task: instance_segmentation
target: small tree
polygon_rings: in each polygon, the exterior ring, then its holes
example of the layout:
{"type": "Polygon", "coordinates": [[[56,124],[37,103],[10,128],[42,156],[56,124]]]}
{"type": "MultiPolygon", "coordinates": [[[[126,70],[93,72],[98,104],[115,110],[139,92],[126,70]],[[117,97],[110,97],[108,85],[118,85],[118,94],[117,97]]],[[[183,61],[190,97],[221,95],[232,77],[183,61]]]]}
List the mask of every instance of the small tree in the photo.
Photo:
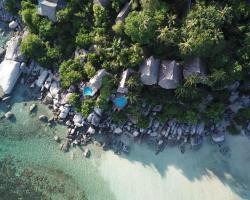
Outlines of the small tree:
{"type": "Polygon", "coordinates": [[[46,47],[42,40],[36,35],[32,34],[30,34],[22,40],[21,47],[21,51],[24,55],[37,61],[42,57],[45,56],[46,52],[46,47]]]}

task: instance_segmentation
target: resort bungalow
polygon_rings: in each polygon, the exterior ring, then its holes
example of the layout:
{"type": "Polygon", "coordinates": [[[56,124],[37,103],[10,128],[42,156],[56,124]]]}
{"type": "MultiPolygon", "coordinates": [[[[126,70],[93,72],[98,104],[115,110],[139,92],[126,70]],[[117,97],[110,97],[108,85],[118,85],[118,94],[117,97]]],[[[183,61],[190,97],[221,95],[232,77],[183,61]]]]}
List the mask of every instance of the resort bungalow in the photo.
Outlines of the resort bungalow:
{"type": "Polygon", "coordinates": [[[41,0],[39,1],[38,12],[40,15],[48,17],[51,21],[55,22],[57,21],[56,14],[59,9],[60,6],[58,6],[63,4],[60,2],[59,1],[61,0],[41,0]]]}
{"type": "Polygon", "coordinates": [[[160,63],[160,61],[159,59],[155,59],[152,55],[150,58],[146,59],[144,63],[140,66],[140,71],[141,75],[140,77],[143,84],[148,85],[153,85],[157,83],[158,79],[158,75],[160,63]]]}
{"type": "Polygon", "coordinates": [[[110,2],[110,0],[94,0],[94,4],[98,4],[104,7],[105,7],[109,6],[110,2]]]}
{"type": "Polygon", "coordinates": [[[127,2],[125,6],[123,8],[119,13],[117,16],[116,21],[116,22],[119,21],[124,21],[125,19],[128,15],[132,4],[132,0],[128,2],[127,2]]]}
{"type": "Polygon", "coordinates": [[[127,99],[125,95],[127,92],[128,94],[128,88],[126,86],[126,82],[130,76],[130,75],[135,71],[130,68],[126,69],[122,74],[122,77],[117,90],[117,94],[115,98],[114,97],[113,102],[116,108],[120,110],[124,108],[125,107],[127,103],[127,99]]]}
{"type": "Polygon", "coordinates": [[[130,68],[129,68],[127,69],[122,73],[122,77],[120,82],[119,84],[119,88],[118,86],[117,92],[120,93],[124,94],[128,92],[128,88],[126,86],[126,82],[130,76],[132,72],[133,73],[135,71],[130,68]]]}
{"type": "Polygon", "coordinates": [[[95,95],[97,91],[101,88],[102,84],[102,80],[105,75],[107,75],[107,73],[105,69],[102,69],[98,71],[94,77],[93,76],[84,88],[83,91],[84,96],[91,96],[91,97],[95,95]]]}
{"type": "Polygon", "coordinates": [[[184,78],[186,78],[192,75],[205,76],[206,76],[206,72],[204,64],[202,62],[201,58],[197,57],[191,60],[184,66],[183,73],[184,78]]]}
{"type": "Polygon", "coordinates": [[[181,80],[181,72],[179,64],[174,61],[174,60],[172,61],[162,61],[160,70],[159,74],[159,78],[158,85],[163,88],[166,89],[176,89],[181,80]]]}

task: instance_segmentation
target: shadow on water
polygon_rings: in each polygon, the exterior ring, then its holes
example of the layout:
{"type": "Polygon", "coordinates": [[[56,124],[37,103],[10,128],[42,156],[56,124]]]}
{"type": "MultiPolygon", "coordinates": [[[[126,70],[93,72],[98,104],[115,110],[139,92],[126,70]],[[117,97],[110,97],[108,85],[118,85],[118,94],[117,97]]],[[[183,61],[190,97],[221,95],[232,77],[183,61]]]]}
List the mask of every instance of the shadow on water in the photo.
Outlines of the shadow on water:
{"type": "Polygon", "coordinates": [[[132,148],[132,153],[128,156],[122,156],[123,158],[128,160],[133,163],[137,162],[141,163],[145,167],[150,167],[156,169],[158,174],[163,178],[165,178],[169,170],[173,167],[178,170],[191,182],[201,181],[205,178],[212,179],[216,178],[224,185],[230,188],[233,193],[238,195],[242,199],[250,200],[250,179],[248,167],[250,167],[250,142],[246,137],[243,146],[241,146],[241,141],[233,142],[238,138],[230,138],[231,142],[224,144],[225,147],[229,147],[232,151],[226,156],[221,154],[218,146],[212,145],[207,141],[199,151],[188,150],[184,155],[176,148],[170,148],[166,150],[158,155],[155,155],[153,150],[146,144],[141,145],[142,149],[136,145],[132,148]],[[246,150],[233,152],[237,148],[244,148],[246,150]]]}
{"type": "MultiPolygon", "coordinates": [[[[138,162],[147,167],[153,167],[162,178],[165,178],[167,173],[171,167],[178,169],[187,179],[193,182],[201,180],[205,177],[212,178],[216,177],[219,180],[226,186],[228,186],[232,191],[243,199],[250,199],[250,180],[249,171],[245,170],[240,171],[241,167],[236,165],[244,164],[250,166],[250,157],[246,158],[249,154],[247,155],[250,151],[250,147],[246,143],[242,147],[240,142],[231,144],[229,143],[228,144],[232,150],[236,148],[229,145],[237,145],[241,148],[246,148],[243,154],[232,152],[232,157],[225,157],[220,154],[218,147],[207,144],[197,152],[192,152],[188,150],[185,154],[181,154],[177,148],[168,149],[156,156],[153,150],[144,144],[139,147],[135,144],[132,148],[132,153],[128,156],[121,155],[121,157],[130,161],[131,162],[138,162]],[[246,162],[239,162],[243,159],[246,162]]],[[[15,94],[9,102],[4,102],[0,103],[0,113],[8,111],[10,109],[6,105],[12,105],[15,103],[20,103],[25,104],[38,98],[39,92],[31,90],[22,86],[19,86],[14,92],[15,94]]],[[[35,125],[33,130],[31,132],[35,131],[40,127],[35,125]]],[[[10,122],[16,124],[16,120],[10,122]]],[[[0,127],[2,124],[1,119],[0,121],[0,127]]],[[[246,166],[242,166],[242,168],[246,168],[246,166]]]]}

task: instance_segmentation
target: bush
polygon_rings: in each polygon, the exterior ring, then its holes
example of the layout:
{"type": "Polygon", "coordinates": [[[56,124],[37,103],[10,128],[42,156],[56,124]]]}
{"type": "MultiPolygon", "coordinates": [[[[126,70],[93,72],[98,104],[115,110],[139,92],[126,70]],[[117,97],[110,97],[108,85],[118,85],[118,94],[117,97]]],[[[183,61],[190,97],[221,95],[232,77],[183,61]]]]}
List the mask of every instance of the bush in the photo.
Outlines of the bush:
{"type": "MultiPolygon", "coordinates": [[[[36,33],[36,35],[39,31],[39,29],[41,18],[37,13],[36,7],[33,8],[29,8],[21,10],[20,12],[22,19],[32,33],[36,33]]],[[[32,7],[33,4],[31,4],[30,7],[32,7]]]]}
{"type": "Polygon", "coordinates": [[[74,93],[70,95],[69,99],[69,103],[75,107],[75,108],[79,109],[81,105],[79,104],[81,103],[80,100],[80,95],[76,93],[74,93]]]}
{"type": "Polygon", "coordinates": [[[148,117],[143,117],[141,116],[138,121],[137,125],[139,128],[143,128],[144,129],[148,128],[149,124],[150,121],[148,117]]]}
{"type": "Polygon", "coordinates": [[[84,70],[88,77],[89,78],[91,78],[95,75],[96,71],[94,67],[90,62],[86,62],[84,65],[84,70]]]}
{"type": "Polygon", "coordinates": [[[224,115],[225,107],[224,103],[212,103],[212,104],[208,106],[204,113],[204,115],[205,119],[209,120],[213,120],[214,122],[218,122],[222,120],[224,115]]]}
{"type": "Polygon", "coordinates": [[[88,117],[88,116],[92,111],[95,104],[95,101],[92,99],[85,99],[82,105],[81,106],[81,114],[82,112],[83,116],[88,117]]]}
{"type": "Polygon", "coordinates": [[[102,86],[100,90],[100,94],[97,100],[96,105],[103,109],[106,109],[107,107],[108,100],[112,93],[114,88],[114,82],[112,78],[108,76],[103,77],[102,86]]]}
{"type": "Polygon", "coordinates": [[[112,121],[117,124],[124,124],[127,120],[127,119],[126,115],[122,112],[114,112],[112,115],[112,121]]]}
{"type": "Polygon", "coordinates": [[[117,34],[119,35],[123,35],[124,33],[124,22],[120,21],[118,21],[115,23],[116,24],[112,26],[113,31],[117,34]]]}
{"type": "Polygon", "coordinates": [[[9,12],[14,15],[18,14],[18,12],[20,5],[20,0],[5,0],[5,9],[9,12]]]}
{"type": "Polygon", "coordinates": [[[241,108],[235,116],[234,119],[237,123],[237,124],[241,125],[245,125],[248,120],[249,122],[250,118],[250,108],[243,108],[242,110],[241,108]]]}
{"type": "Polygon", "coordinates": [[[82,79],[83,78],[83,74],[80,69],[80,65],[77,61],[71,60],[69,60],[64,62],[60,65],[59,72],[60,76],[62,85],[63,88],[67,88],[74,84],[75,84],[79,83],[82,79]]]}
{"type": "Polygon", "coordinates": [[[231,125],[227,127],[227,131],[232,135],[239,135],[240,134],[240,130],[233,124],[229,124],[231,125]]]}
{"type": "Polygon", "coordinates": [[[45,56],[46,52],[46,47],[42,40],[36,35],[32,34],[30,34],[22,40],[21,46],[21,50],[22,54],[23,54],[29,58],[31,58],[37,61],[42,57],[45,56]]]}
{"type": "Polygon", "coordinates": [[[79,30],[81,31],[77,33],[76,38],[76,45],[82,48],[88,49],[91,45],[93,41],[93,36],[90,32],[89,34],[86,30],[79,30]]]}
{"type": "Polygon", "coordinates": [[[107,27],[109,21],[108,16],[109,16],[108,11],[108,10],[100,5],[96,4],[93,5],[94,19],[94,23],[96,27],[105,28],[107,27]]]}
{"type": "Polygon", "coordinates": [[[129,14],[125,21],[125,33],[130,37],[133,42],[137,42],[141,44],[149,44],[155,39],[155,35],[157,28],[157,24],[156,20],[149,15],[143,12],[138,12],[134,11],[129,14]]]}

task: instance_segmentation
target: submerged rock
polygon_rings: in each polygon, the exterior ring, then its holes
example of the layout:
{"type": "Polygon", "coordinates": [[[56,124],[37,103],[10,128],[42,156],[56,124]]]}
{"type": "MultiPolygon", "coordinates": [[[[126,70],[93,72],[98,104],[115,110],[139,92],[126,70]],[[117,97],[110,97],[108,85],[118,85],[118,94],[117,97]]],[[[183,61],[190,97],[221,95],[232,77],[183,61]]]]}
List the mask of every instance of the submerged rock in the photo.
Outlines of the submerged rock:
{"type": "Polygon", "coordinates": [[[54,136],[54,140],[57,142],[60,142],[60,140],[59,136],[54,136]]]}
{"type": "Polygon", "coordinates": [[[33,112],[37,107],[37,105],[36,104],[32,104],[29,109],[30,112],[33,112]]]}
{"type": "Polygon", "coordinates": [[[5,117],[6,119],[10,119],[10,118],[14,117],[14,113],[10,112],[6,112],[8,113],[5,113],[5,117]]]}
{"type": "Polygon", "coordinates": [[[44,115],[40,115],[39,118],[40,121],[47,122],[48,121],[48,117],[44,115]]]}

